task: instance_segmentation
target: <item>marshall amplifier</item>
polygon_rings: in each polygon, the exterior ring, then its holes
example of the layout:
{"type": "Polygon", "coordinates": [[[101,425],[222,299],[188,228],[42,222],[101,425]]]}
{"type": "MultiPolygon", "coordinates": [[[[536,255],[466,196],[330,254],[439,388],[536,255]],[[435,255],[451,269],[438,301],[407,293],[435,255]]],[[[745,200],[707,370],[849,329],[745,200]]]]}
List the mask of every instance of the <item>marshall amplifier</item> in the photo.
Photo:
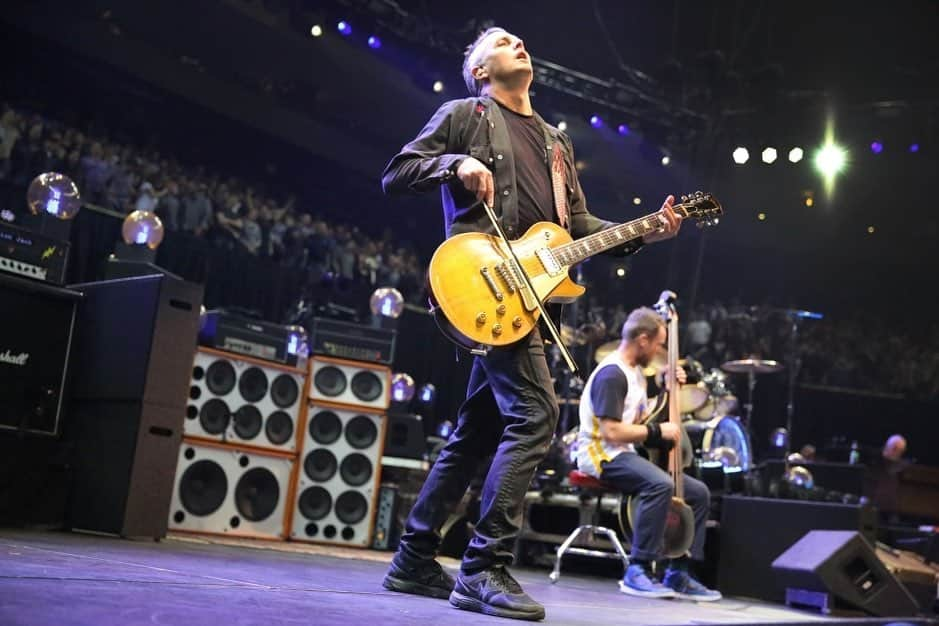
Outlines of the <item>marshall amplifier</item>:
{"type": "Polygon", "coordinates": [[[69,242],[50,238],[44,235],[0,221],[0,271],[33,279],[59,284],[64,283],[69,249],[69,242]]]}
{"type": "Polygon", "coordinates": [[[312,324],[311,353],[350,360],[390,365],[393,361],[396,335],[394,330],[366,326],[324,318],[314,318],[312,324]]]}
{"type": "Polygon", "coordinates": [[[63,391],[67,374],[78,301],[82,293],[0,274],[0,387],[0,428],[43,435],[58,435],[63,403],[63,391]]]}
{"type": "Polygon", "coordinates": [[[298,361],[296,351],[290,349],[290,330],[285,326],[243,317],[221,310],[210,310],[203,316],[199,336],[199,344],[225,351],[245,355],[264,360],[296,366],[298,361]]]}

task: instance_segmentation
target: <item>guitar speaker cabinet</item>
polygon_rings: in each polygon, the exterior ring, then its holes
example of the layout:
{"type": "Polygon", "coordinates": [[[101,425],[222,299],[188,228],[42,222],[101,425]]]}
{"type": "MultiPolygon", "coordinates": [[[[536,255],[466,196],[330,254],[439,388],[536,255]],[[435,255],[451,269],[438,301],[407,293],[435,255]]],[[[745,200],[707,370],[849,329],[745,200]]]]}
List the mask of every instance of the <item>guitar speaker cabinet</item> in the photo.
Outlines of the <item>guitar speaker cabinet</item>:
{"type": "Polygon", "coordinates": [[[354,408],[362,408],[366,410],[386,410],[390,403],[390,385],[391,373],[389,368],[384,365],[314,356],[311,360],[310,370],[311,382],[309,389],[309,398],[315,402],[324,402],[343,405],[354,408]]]}
{"type": "Polygon", "coordinates": [[[294,540],[320,542],[366,547],[370,545],[375,514],[384,440],[385,420],[381,414],[312,402],[308,410],[309,417],[304,435],[296,486],[290,537],[294,540]]]}
{"type": "Polygon", "coordinates": [[[186,437],[230,443],[236,445],[293,453],[296,449],[298,416],[302,407],[305,380],[304,371],[207,348],[199,348],[193,365],[184,430],[186,437]]]}
{"type": "Polygon", "coordinates": [[[294,462],[289,456],[268,454],[256,450],[186,440],[181,446],[170,508],[169,529],[178,531],[268,539],[282,539],[286,537],[285,515],[288,493],[294,462]]]}

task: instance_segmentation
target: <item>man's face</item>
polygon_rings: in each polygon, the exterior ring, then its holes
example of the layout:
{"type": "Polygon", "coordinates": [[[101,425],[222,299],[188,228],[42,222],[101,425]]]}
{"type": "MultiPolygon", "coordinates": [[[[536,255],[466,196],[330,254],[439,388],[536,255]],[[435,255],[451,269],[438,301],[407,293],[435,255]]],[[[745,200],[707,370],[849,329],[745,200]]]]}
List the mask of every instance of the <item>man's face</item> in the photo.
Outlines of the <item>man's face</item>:
{"type": "Polygon", "coordinates": [[[473,74],[478,80],[487,79],[491,82],[497,82],[509,84],[520,82],[530,84],[532,76],[531,58],[526,49],[523,40],[507,32],[501,31],[491,34],[478,45],[479,60],[473,74]]]}
{"type": "Polygon", "coordinates": [[[655,357],[661,354],[663,357],[667,352],[667,347],[666,342],[667,334],[664,326],[659,326],[658,333],[654,336],[650,336],[645,334],[638,336],[636,355],[636,360],[637,364],[644,368],[650,365],[655,357]]]}

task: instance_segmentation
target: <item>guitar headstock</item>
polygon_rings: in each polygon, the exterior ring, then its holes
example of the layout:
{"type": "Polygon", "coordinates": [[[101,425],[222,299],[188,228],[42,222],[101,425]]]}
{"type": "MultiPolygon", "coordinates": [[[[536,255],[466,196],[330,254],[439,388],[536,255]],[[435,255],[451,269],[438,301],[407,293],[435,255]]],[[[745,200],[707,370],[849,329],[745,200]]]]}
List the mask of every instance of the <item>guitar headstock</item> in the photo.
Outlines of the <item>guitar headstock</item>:
{"type": "Polygon", "coordinates": [[[699,191],[692,194],[681,196],[680,202],[674,205],[673,209],[685,219],[695,219],[698,227],[713,226],[719,224],[719,218],[723,213],[723,209],[719,201],[712,194],[699,191]]]}

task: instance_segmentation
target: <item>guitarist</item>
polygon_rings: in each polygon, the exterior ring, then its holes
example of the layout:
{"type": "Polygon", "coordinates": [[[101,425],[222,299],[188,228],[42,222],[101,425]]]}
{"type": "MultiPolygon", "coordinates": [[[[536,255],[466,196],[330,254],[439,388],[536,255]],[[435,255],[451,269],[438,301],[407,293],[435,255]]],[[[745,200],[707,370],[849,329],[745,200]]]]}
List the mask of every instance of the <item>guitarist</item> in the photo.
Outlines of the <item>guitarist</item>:
{"type": "MultiPolygon", "coordinates": [[[[637,454],[633,444],[642,443],[652,448],[666,441],[678,445],[681,437],[680,428],[670,422],[639,424],[647,408],[646,380],[641,370],[650,364],[657,353],[665,350],[667,335],[666,325],[658,313],[650,308],[640,308],[631,312],[622,329],[620,346],[601,361],[589,377],[582,394],[576,457],[579,470],[619,489],[625,494],[640,498],[633,526],[633,539],[630,563],[620,584],[622,593],[644,597],[661,598],[677,597],[699,601],[715,601],[721,598],[720,592],[707,588],[690,575],[688,556],[670,560],[661,583],[652,576],[651,563],[661,557],[667,514],[674,489],[672,478],[656,465],[637,454]]],[[[683,473],[685,500],[694,512],[695,525],[690,557],[701,561],[704,557],[705,527],[709,511],[710,490],[700,481],[683,473]]],[[[686,373],[678,366],[677,378],[680,383],[685,383],[686,373]]]]}
{"type": "MultiPolygon", "coordinates": [[[[524,496],[556,428],[558,407],[538,328],[513,345],[492,349],[487,356],[475,358],[457,425],[431,471],[407,520],[405,531],[383,585],[390,590],[448,599],[459,608],[506,617],[535,620],[544,618],[544,608],[526,594],[507,570],[521,521],[524,496]],[[492,462],[482,490],[480,517],[462,562],[457,582],[434,561],[440,542],[439,529],[461,499],[477,469],[492,454],[492,462]]],[[[404,146],[386,167],[381,182],[386,193],[441,191],[447,236],[468,232],[494,232],[481,202],[492,205],[509,239],[518,238],[537,221],[555,222],[569,229],[576,239],[613,225],[588,214],[576,172],[570,139],[533,112],[529,92],[533,74],[530,54],[520,38],[500,28],[490,28],[466,49],[462,75],[472,97],[444,103],[413,141],[404,146]]],[[[672,210],[672,196],[663,204],[663,228],[645,239],[645,243],[676,236],[681,221],[672,210]]],[[[635,243],[620,253],[633,253],[643,244],[635,243]]]]}

